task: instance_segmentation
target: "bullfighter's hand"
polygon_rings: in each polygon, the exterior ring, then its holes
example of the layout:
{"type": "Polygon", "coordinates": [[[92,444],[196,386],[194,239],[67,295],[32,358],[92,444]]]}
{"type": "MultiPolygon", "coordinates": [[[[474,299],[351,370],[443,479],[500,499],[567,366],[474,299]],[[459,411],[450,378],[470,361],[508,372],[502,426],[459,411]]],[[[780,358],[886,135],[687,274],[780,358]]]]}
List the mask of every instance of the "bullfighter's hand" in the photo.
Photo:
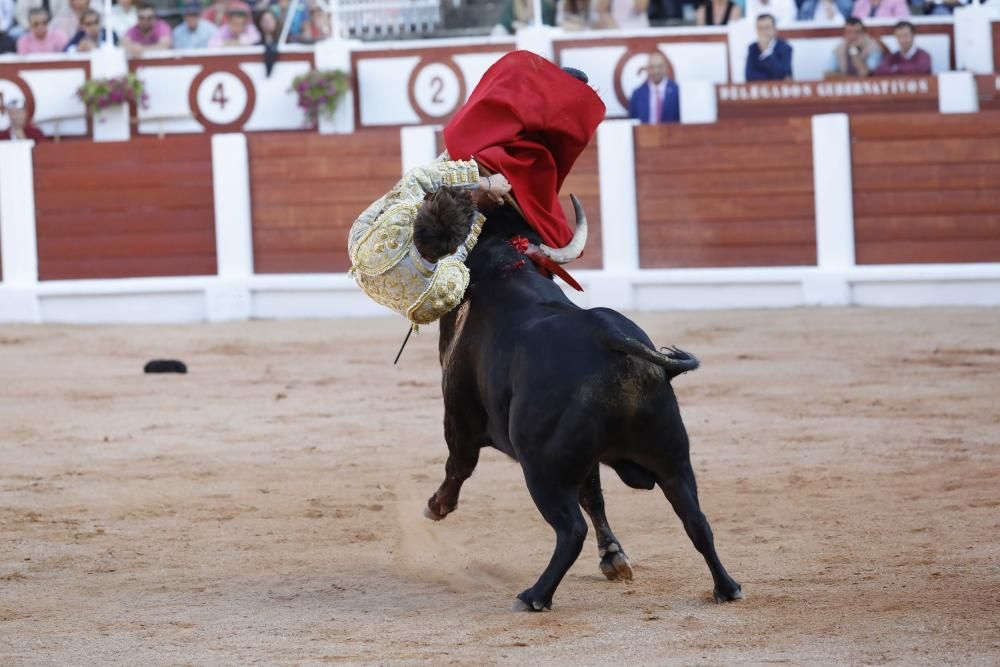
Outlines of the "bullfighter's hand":
{"type": "Polygon", "coordinates": [[[503,196],[510,192],[511,186],[506,177],[498,173],[487,176],[487,186],[486,191],[491,200],[501,205],[504,203],[503,196]]]}

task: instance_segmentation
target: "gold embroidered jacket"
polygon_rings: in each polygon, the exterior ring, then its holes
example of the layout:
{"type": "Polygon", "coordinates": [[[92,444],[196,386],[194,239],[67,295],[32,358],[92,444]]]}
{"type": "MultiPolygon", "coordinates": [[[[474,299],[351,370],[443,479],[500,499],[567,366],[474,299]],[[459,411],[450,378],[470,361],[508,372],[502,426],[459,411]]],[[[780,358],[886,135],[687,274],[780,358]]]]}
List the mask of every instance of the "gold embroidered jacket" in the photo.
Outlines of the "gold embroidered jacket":
{"type": "Polygon", "coordinates": [[[459,304],[468,285],[469,273],[463,262],[476,243],[485,218],[477,212],[468,237],[455,253],[439,259],[435,265],[421,258],[413,242],[414,224],[418,210],[427,194],[435,192],[442,186],[470,189],[479,188],[479,171],[475,161],[449,161],[446,153],[434,163],[412,170],[388,193],[368,207],[351,227],[348,247],[352,266],[351,271],[361,288],[375,301],[405,316],[414,324],[424,324],[437,320],[459,304]]]}

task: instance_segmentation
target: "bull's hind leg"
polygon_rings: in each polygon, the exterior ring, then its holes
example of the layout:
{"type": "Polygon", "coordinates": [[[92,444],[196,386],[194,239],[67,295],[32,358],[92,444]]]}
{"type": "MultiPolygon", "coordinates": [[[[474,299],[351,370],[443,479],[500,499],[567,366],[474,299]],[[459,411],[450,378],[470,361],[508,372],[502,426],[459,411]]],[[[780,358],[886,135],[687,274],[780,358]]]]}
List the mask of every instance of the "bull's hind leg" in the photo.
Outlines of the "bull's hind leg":
{"type": "Polygon", "coordinates": [[[715,549],[712,531],[706,518],[700,509],[694,474],[689,460],[676,467],[660,475],[658,481],[665,495],[683,524],[686,532],[696,548],[704,557],[714,579],[714,597],[717,602],[730,601],[743,598],[742,588],[728,573],[721,563],[715,549]]]}
{"type": "Polygon", "coordinates": [[[548,565],[534,586],[522,592],[515,603],[514,610],[537,611],[551,608],[553,595],[560,582],[581,552],[587,533],[587,525],[580,508],[578,487],[567,485],[552,475],[534,473],[525,466],[525,478],[533,500],[543,517],[556,532],[556,547],[548,565]]]}
{"type": "Polygon", "coordinates": [[[579,503],[590,517],[597,536],[601,572],[610,580],[624,579],[630,581],[633,577],[633,572],[629,561],[620,543],[611,530],[605,512],[605,505],[600,480],[599,465],[595,464],[593,469],[586,479],[579,493],[579,503]]]}
{"type": "Polygon", "coordinates": [[[446,476],[438,489],[430,498],[424,511],[425,516],[437,522],[456,509],[462,484],[470,477],[478,462],[480,448],[484,440],[482,419],[478,419],[467,411],[463,412],[446,408],[444,427],[445,438],[449,449],[449,454],[445,467],[446,476]]]}

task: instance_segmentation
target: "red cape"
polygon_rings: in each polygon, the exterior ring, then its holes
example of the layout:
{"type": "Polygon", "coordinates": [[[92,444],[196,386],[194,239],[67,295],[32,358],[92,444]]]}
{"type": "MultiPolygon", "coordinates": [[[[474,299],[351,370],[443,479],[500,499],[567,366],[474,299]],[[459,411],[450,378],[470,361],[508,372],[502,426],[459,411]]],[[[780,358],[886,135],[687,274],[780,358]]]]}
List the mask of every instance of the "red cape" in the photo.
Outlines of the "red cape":
{"type": "Polygon", "coordinates": [[[558,193],[573,164],[588,144],[605,115],[605,105],[590,87],[536,54],[525,51],[515,51],[505,55],[486,71],[467,102],[460,108],[444,129],[444,143],[452,159],[474,159],[491,171],[503,174],[512,184],[512,192],[530,224],[548,245],[561,248],[571,240],[572,232],[558,198],[558,193]]]}

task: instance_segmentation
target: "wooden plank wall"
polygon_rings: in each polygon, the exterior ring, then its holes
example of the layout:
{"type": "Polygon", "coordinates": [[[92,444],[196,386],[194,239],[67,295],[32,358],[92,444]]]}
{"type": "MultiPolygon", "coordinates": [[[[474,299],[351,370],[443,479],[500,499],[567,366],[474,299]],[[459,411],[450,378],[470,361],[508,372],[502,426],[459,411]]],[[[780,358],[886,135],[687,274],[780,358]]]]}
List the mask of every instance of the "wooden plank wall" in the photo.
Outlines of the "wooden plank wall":
{"type": "Polygon", "coordinates": [[[255,273],[290,273],[343,272],[351,268],[346,245],[351,224],[367,206],[384,194],[399,180],[401,173],[400,134],[398,129],[385,130],[365,130],[349,135],[326,135],[291,133],[248,134],[255,273]]]}
{"type": "Polygon", "coordinates": [[[635,142],[640,264],[641,268],[815,265],[816,259],[811,133],[811,119],[805,118],[743,120],[704,125],[642,125],[635,128],[635,142]]]}
{"type": "Polygon", "coordinates": [[[907,116],[904,124],[894,115],[851,117],[856,256],[857,264],[963,262],[1000,262],[1000,111],[970,115],[919,114],[907,116]]]}
{"type": "Polygon", "coordinates": [[[126,142],[96,143],[89,142],[43,143],[34,148],[34,176],[39,272],[40,280],[203,275],[216,274],[216,258],[210,138],[206,136],[170,137],[170,139],[136,138],[126,142]]]}

